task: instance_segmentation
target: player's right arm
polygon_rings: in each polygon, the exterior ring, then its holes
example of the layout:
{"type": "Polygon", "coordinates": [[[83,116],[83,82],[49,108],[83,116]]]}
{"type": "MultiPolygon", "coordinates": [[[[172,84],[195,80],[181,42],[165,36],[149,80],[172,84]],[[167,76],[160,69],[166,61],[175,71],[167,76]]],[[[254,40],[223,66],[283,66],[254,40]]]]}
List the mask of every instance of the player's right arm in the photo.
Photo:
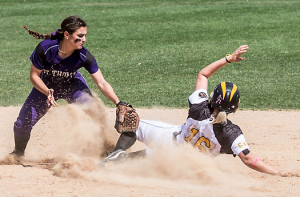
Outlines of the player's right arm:
{"type": "Polygon", "coordinates": [[[50,105],[57,106],[57,104],[54,99],[53,94],[53,89],[49,89],[45,84],[40,77],[42,70],[38,69],[32,64],[31,66],[30,75],[30,80],[34,87],[41,92],[47,96],[48,98],[47,102],[49,106],[50,105]]]}
{"type": "Polygon", "coordinates": [[[230,62],[233,63],[235,63],[245,59],[244,57],[240,57],[242,54],[247,52],[248,46],[249,45],[242,45],[231,55],[230,55],[225,58],[223,58],[212,63],[201,70],[198,75],[196,83],[196,87],[195,90],[202,89],[208,90],[208,78],[212,76],[213,74],[226,65],[230,62]]]}
{"type": "Polygon", "coordinates": [[[43,70],[37,69],[32,63],[30,73],[30,80],[34,87],[41,92],[47,96],[48,94],[48,90],[49,90],[48,88],[42,80],[41,81],[40,75],[42,71],[43,70]]]}

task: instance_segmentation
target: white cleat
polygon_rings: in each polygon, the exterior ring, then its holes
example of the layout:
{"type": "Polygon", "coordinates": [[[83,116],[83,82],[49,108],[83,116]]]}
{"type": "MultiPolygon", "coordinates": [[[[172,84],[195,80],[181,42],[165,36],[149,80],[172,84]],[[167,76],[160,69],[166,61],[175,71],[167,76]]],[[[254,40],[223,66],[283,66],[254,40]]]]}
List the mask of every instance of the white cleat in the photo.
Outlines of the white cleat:
{"type": "Polygon", "coordinates": [[[125,151],[121,149],[117,149],[119,150],[114,151],[111,153],[104,159],[99,163],[99,166],[103,166],[106,164],[104,163],[113,162],[117,162],[122,160],[128,157],[128,153],[125,151]]]}

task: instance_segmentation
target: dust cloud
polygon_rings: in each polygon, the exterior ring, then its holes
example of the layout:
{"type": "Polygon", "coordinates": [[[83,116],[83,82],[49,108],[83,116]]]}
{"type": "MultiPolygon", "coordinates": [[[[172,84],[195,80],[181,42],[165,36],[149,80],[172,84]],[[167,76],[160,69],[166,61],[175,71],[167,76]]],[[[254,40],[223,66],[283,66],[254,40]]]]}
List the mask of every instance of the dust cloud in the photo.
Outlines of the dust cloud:
{"type": "Polygon", "coordinates": [[[11,156],[2,159],[1,163],[10,165],[17,164],[26,164],[26,166],[44,168],[52,171],[55,176],[70,178],[83,179],[93,181],[105,181],[124,184],[149,186],[158,187],[179,187],[183,185],[187,188],[197,185],[210,186],[223,185],[233,187],[249,187],[253,186],[250,179],[241,172],[243,170],[236,170],[237,165],[229,159],[220,159],[199,153],[196,149],[188,145],[182,145],[171,150],[154,150],[153,154],[146,158],[132,160],[128,160],[118,163],[109,163],[104,166],[98,166],[99,162],[106,156],[106,152],[111,152],[118,137],[117,133],[112,126],[107,123],[107,116],[104,104],[96,95],[84,104],[76,104],[64,105],[51,109],[47,114],[47,122],[51,123],[52,138],[48,145],[51,147],[50,155],[46,155],[42,158],[32,155],[21,160],[16,159],[11,156]]]}

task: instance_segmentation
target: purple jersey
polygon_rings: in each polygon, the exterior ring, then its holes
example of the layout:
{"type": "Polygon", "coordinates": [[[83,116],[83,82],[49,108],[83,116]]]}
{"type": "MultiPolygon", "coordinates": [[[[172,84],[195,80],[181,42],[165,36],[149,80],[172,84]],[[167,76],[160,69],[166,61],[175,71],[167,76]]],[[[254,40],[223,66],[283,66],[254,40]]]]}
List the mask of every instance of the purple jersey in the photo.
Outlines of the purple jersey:
{"type": "Polygon", "coordinates": [[[95,73],[99,70],[97,63],[95,59],[84,46],[79,50],[75,50],[68,58],[63,59],[58,55],[59,45],[59,40],[52,40],[48,39],[39,43],[39,44],[35,49],[30,58],[33,65],[38,69],[43,70],[41,79],[48,81],[50,80],[54,82],[70,81],[77,74],[79,74],[77,70],[83,67],[91,74],[95,73]]]}

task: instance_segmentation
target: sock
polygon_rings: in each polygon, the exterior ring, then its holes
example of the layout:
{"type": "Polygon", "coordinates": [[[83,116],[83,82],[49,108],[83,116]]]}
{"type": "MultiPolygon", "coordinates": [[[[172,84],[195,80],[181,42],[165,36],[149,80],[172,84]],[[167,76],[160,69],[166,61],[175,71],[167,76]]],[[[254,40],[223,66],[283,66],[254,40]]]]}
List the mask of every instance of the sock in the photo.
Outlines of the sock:
{"type": "Polygon", "coordinates": [[[136,139],[136,133],[134,132],[125,132],[121,134],[117,142],[116,146],[113,151],[115,151],[119,149],[121,149],[125,151],[129,148],[135,143],[136,139]]]}

